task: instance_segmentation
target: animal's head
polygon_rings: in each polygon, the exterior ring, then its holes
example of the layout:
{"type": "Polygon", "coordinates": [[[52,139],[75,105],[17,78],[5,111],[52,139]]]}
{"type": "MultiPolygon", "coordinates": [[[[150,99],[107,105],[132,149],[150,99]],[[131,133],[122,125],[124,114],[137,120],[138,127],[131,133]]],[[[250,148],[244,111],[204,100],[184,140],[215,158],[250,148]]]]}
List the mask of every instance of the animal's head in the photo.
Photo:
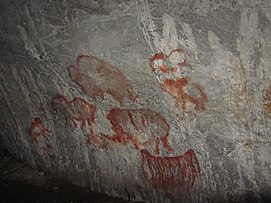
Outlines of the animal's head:
{"type": "Polygon", "coordinates": [[[99,59],[94,56],[82,54],[81,54],[77,56],[76,63],[77,67],[76,68],[81,71],[84,72],[93,70],[97,68],[100,62],[101,64],[102,60],[99,59]]]}

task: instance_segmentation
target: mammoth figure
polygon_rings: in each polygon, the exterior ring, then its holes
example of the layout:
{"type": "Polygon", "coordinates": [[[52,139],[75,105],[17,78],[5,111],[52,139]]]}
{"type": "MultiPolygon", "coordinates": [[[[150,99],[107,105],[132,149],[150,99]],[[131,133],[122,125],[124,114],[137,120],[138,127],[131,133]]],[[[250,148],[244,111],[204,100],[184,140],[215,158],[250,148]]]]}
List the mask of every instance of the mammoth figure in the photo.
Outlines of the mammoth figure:
{"type": "Polygon", "coordinates": [[[83,55],[79,55],[76,61],[78,66],[68,66],[67,69],[70,77],[73,82],[80,86],[82,91],[90,96],[95,100],[97,96],[103,98],[105,93],[109,94],[117,101],[121,104],[124,102],[124,99],[128,99],[132,101],[136,100],[130,84],[124,73],[123,73],[115,67],[102,60],[97,58],[93,56],[83,55]]]}

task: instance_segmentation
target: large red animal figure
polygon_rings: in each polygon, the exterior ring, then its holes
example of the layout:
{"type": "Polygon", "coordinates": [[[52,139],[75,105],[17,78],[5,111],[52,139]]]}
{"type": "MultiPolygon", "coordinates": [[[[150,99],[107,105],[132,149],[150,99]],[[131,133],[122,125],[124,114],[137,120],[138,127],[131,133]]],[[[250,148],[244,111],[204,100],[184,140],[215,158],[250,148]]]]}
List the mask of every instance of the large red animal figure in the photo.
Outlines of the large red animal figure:
{"type": "Polygon", "coordinates": [[[168,153],[172,153],[173,149],[168,142],[168,138],[170,127],[166,120],[158,113],[148,109],[124,109],[116,108],[111,110],[107,116],[107,119],[111,122],[112,126],[112,130],[114,131],[114,135],[104,135],[103,134],[104,138],[126,145],[130,141],[135,147],[135,149],[141,149],[145,147],[151,147],[155,153],[159,154],[161,149],[161,145],[166,149],[168,153]]]}
{"type": "Polygon", "coordinates": [[[94,99],[98,97],[103,98],[105,93],[109,94],[117,101],[122,104],[124,102],[124,98],[135,102],[136,98],[132,90],[131,85],[127,78],[126,78],[125,74],[115,67],[104,61],[93,56],[83,55],[79,55],[76,61],[78,66],[68,66],[67,69],[70,77],[73,82],[80,86],[82,91],[90,96],[94,99]]]}
{"type": "Polygon", "coordinates": [[[72,122],[76,128],[77,127],[77,123],[75,122],[81,122],[81,128],[85,126],[87,122],[89,126],[92,126],[92,123],[94,123],[95,109],[95,105],[79,97],[75,97],[72,101],[68,101],[66,97],[62,95],[57,95],[52,98],[51,103],[51,104],[53,111],[60,113],[65,117],[66,123],[67,125],[68,120],[72,121],[72,122]]]}

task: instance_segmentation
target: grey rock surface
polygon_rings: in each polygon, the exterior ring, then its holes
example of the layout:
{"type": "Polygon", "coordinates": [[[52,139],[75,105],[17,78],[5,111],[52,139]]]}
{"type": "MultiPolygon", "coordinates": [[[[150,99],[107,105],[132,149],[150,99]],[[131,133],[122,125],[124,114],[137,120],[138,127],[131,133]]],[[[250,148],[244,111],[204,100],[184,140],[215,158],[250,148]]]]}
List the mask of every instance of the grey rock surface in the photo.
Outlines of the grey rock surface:
{"type": "Polygon", "coordinates": [[[33,169],[26,165],[21,161],[12,157],[5,149],[0,146],[0,196],[1,202],[22,202],[33,203],[42,202],[44,203],[61,202],[102,203],[125,203],[123,202],[130,203],[124,200],[108,196],[107,195],[91,191],[88,188],[76,186],[59,179],[56,177],[51,177],[41,171],[37,171],[33,169]]]}
{"type": "Polygon", "coordinates": [[[179,1],[145,0],[125,1],[121,0],[83,1],[68,0],[56,1],[7,0],[0,3],[0,44],[1,48],[0,73],[0,122],[1,142],[15,156],[25,161],[34,168],[43,170],[80,186],[89,187],[93,190],[120,197],[137,201],[162,202],[245,202],[260,202],[271,193],[271,144],[270,140],[271,110],[271,34],[271,2],[267,0],[252,1],[238,0],[225,1],[193,0],[179,1]]]}

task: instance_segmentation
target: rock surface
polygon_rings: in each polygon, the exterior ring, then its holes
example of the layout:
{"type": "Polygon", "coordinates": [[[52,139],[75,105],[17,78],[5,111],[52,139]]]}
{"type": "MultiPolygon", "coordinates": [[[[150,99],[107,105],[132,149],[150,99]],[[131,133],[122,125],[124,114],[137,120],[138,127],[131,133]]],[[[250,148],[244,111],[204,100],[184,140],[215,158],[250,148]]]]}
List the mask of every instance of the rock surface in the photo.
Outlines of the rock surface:
{"type": "Polygon", "coordinates": [[[0,196],[1,202],[25,202],[29,203],[46,202],[50,203],[55,202],[68,202],[101,203],[101,202],[108,203],[120,203],[124,202],[128,203],[128,201],[124,201],[120,199],[111,197],[100,193],[91,191],[87,188],[77,186],[67,183],[63,180],[60,180],[55,177],[54,178],[49,176],[43,172],[39,172],[32,169],[17,159],[13,158],[5,149],[0,147],[0,196]]]}
{"type": "Polygon", "coordinates": [[[0,44],[1,48],[0,71],[0,110],[1,114],[0,123],[1,141],[12,154],[25,161],[34,168],[43,170],[80,186],[85,186],[100,192],[136,201],[164,202],[261,202],[271,194],[271,144],[270,140],[271,108],[271,34],[271,2],[266,0],[252,1],[237,0],[223,1],[196,0],[176,1],[144,0],[126,1],[122,0],[80,1],[73,0],[57,1],[8,0],[0,2],[0,44]]]}

